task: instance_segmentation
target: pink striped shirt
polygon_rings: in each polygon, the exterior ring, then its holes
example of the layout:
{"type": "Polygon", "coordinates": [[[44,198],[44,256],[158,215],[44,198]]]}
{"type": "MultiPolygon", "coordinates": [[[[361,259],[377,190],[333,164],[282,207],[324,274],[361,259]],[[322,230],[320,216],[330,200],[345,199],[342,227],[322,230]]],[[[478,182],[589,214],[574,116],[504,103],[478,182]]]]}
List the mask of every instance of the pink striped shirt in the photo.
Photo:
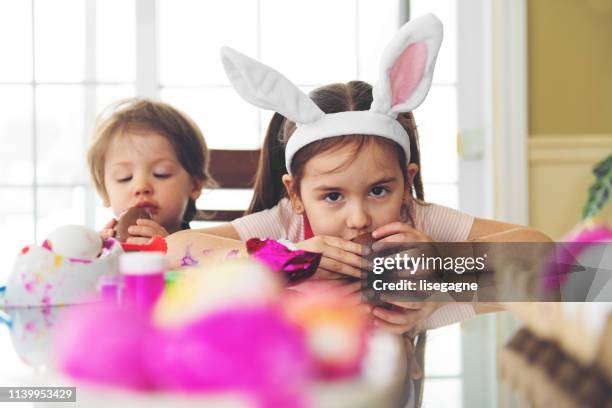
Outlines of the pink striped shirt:
{"type": "MultiPolygon", "coordinates": [[[[275,207],[253,214],[236,219],[231,223],[243,241],[253,237],[279,239],[285,239],[295,243],[304,240],[304,225],[302,217],[294,212],[288,199],[284,197],[275,207]]],[[[450,208],[434,204],[416,204],[414,217],[416,229],[428,235],[437,241],[449,242],[466,241],[473,223],[474,217],[450,208]]]]}
{"type": "MultiPolygon", "coordinates": [[[[243,241],[253,237],[277,239],[284,239],[296,243],[304,240],[304,225],[302,216],[294,212],[288,199],[284,197],[275,207],[239,218],[230,222],[243,241]]],[[[447,242],[466,241],[474,220],[472,216],[450,208],[434,204],[420,204],[416,203],[414,211],[415,228],[437,241],[447,242]]],[[[426,321],[421,324],[422,329],[432,329],[465,320],[475,314],[472,306],[468,304],[448,304],[436,310],[426,321]]]]}

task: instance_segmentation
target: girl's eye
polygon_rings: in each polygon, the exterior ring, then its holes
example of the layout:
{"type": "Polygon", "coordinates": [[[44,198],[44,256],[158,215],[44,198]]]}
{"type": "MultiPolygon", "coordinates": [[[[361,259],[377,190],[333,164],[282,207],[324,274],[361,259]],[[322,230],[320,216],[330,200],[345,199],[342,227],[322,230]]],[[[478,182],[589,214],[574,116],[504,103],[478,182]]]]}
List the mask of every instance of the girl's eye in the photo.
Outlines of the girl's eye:
{"type": "Polygon", "coordinates": [[[154,173],[154,176],[157,178],[165,179],[170,177],[171,175],[172,174],[162,173],[154,173]]]}
{"type": "Polygon", "coordinates": [[[126,177],[120,178],[116,180],[119,183],[124,183],[130,181],[132,178],[132,176],[130,176],[126,177]]]}
{"type": "Polygon", "coordinates": [[[328,202],[335,202],[339,201],[342,197],[342,196],[340,193],[336,192],[331,192],[324,196],[324,200],[328,202]]]}
{"type": "Polygon", "coordinates": [[[370,192],[371,195],[377,197],[381,197],[386,195],[389,191],[386,187],[379,186],[375,186],[377,187],[372,188],[370,192]]]}

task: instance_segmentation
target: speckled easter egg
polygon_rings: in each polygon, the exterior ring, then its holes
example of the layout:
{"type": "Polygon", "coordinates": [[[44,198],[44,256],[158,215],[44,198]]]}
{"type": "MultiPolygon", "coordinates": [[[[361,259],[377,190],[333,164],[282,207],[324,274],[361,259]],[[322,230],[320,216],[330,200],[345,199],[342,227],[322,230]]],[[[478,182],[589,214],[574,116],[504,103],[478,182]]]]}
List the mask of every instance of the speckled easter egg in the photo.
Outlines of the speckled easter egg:
{"type": "Polygon", "coordinates": [[[102,250],[102,240],[97,232],[87,227],[79,225],[66,225],[56,229],[49,234],[43,246],[62,256],[73,259],[92,260],[96,258],[102,250]]]}

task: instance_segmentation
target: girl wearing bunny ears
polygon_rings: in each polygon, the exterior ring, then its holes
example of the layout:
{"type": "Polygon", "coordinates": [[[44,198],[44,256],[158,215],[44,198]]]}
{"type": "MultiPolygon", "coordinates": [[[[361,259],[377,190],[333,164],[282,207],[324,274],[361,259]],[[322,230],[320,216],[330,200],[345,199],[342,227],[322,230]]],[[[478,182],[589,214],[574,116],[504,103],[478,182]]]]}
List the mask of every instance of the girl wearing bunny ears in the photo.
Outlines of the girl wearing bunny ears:
{"type": "MultiPolygon", "coordinates": [[[[240,95],[253,105],[277,112],[271,120],[262,152],[250,214],[225,225],[201,230],[205,233],[243,241],[253,237],[289,240],[299,248],[324,254],[315,277],[326,279],[344,276],[359,277],[364,247],[350,240],[366,232],[379,242],[488,241],[551,241],[544,234],[525,227],[474,217],[446,207],[424,203],[419,170],[418,140],[411,112],[421,104],[430,89],[437,55],[442,39],[442,24],[434,15],[425,15],[404,25],[383,52],[379,81],[374,88],[360,81],[324,86],[306,95],[280,73],[230,48],[221,49],[222,64],[232,84],[240,95]]],[[[393,332],[402,333],[412,329],[429,329],[459,321],[480,312],[491,311],[491,307],[465,304],[449,304],[437,310],[434,304],[398,302],[393,310],[377,307],[372,310],[378,325],[393,332]]]]}

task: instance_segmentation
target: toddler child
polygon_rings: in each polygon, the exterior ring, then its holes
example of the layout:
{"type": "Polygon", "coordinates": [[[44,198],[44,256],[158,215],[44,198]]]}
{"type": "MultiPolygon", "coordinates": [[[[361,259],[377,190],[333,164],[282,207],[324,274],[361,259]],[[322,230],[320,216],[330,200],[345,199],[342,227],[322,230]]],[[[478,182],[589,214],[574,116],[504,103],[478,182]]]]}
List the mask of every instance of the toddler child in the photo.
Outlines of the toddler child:
{"type": "MultiPolygon", "coordinates": [[[[154,235],[164,236],[189,228],[189,223],[197,212],[195,202],[204,187],[213,185],[214,181],[208,172],[209,153],[201,131],[195,123],[185,114],[165,103],[146,99],[131,99],[112,104],[110,116],[100,118],[95,128],[93,141],[87,155],[89,170],[95,186],[106,207],[110,207],[116,217],[129,207],[141,207],[147,209],[152,219],[140,219],[128,231],[130,235],[127,242],[137,244],[147,243],[154,235]]],[[[114,236],[115,217],[104,228],[101,234],[105,237],[114,236]]]]}

